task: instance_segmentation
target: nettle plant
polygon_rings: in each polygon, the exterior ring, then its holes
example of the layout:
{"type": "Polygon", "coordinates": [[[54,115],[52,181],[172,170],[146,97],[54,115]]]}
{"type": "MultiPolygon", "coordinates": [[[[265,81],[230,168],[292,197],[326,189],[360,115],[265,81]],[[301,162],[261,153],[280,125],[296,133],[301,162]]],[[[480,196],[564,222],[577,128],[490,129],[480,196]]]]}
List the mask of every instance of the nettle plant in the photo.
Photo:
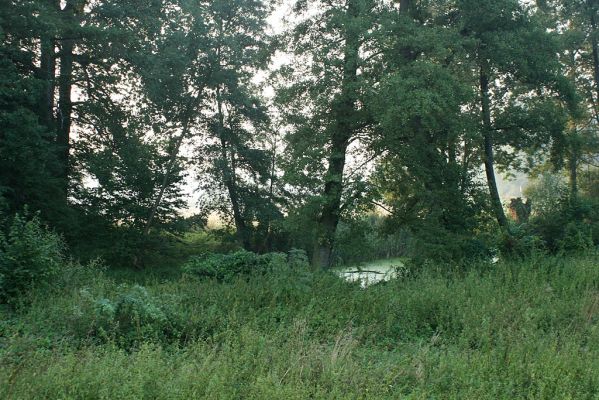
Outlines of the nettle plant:
{"type": "Polygon", "coordinates": [[[65,262],[65,245],[61,237],[46,228],[37,215],[29,219],[22,215],[17,214],[13,219],[8,228],[6,233],[0,232],[0,302],[13,303],[22,300],[30,290],[42,284],[47,284],[59,271],[65,262]]]}

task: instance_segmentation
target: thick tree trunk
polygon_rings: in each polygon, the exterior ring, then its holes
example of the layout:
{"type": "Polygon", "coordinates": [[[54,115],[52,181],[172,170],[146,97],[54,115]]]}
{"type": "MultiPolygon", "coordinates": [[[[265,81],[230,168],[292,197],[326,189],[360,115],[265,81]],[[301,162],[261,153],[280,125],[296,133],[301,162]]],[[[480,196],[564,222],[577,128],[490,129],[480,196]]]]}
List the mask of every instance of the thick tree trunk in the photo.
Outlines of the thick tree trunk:
{"type": "Polygon", "coordinates": [[[403,15],[408,15],[412,13],[413,6],[414,0],[401,0],[399,1],[400,9],[400,13],[403,15]]]}
{"type": "MultiPolygon", "coordinates": [[[[37,111],[39,118],[41,124],[47,128],[48,132],[54,132],[55,127],[54,114],[55,98],[54,98],[56,67],[55,39],[52,32],[47,32],[42,35],[40,42],[40,67],[37,73],[37,77],[42,82],[43,88],[40,94],[38,110],[37,111]]],[[[48,8],[48,12],[60,10],[60,4],[55,0],[46,0],[46,4],[48,8]]]]}
{"type": "Polygon", "coordinates": [[[320,233],[314,251],[312,264],[316,267],[325,268],[331,267],[331,257],[334,241],[335,233],[340,219],[341,199],[343,188],[343,175],[346,159],[346,153],[350,136],[350,128],[347,123],[340,121],[336,126],[344,131],[335,132],[331,142],[331,154],[328,159],[328,167],[323,197],[323,204],[320,216],[318,222],[320,233]]]}
{"type": "Polygon", "coordinates": [[[66,202],[69,174],[70,135],[72,122],[72,112],[73,108],[71,96],[72,88],[73,58],[74,41],[71,39],[63,39],[61,43],[60,62],[60,71],[58,91],[57,130],[57,142],[59,155],[60,171],[60,177],[63,182],[63,189],[66,202]]]}
{"type": "Polygon", "coordinates": [[[59,178],[62,180],[64,200],[66,204],[68,192],[68,185],[70,173],[70,159],[71,135],[73,104],[71,96],[72,95],[73,75],[75,41],[76,29],[79,25],[78,14],[82,12],[81,4],[75,0],[67,0],[64,8],[62,11],[62,19],[66,28],[62,31],[62,37],[60,40],[60,72],[58,82],[58,105],[56,119],[56,130],[57,134],[56,141],[58,148],[58,160],[60,165],[59,178]]]}
{"type": "Polygon", "coordinates": [[[38,112],[40,123],[46,127],[51,132],[55,129],[53,112],[54,110],[54,97],[56,60],[54,39],[49,37],[43,37],[41,41],[40,68],[38,76],[44,86],[40,98],[38,112]]]}
{"type": "Polygon", "coordinates": [[[491,204],[496,218],[502,230],[509,233],[509,227],[507,219],[503,209],[498,190],[494,168],[493,137],[493,129],[491,119],[490,103],[489,84],[489,76],[485,66],[481,66],[480,71],[481,110],[484,145],[484,162],[487,182],[491,199],[491,204]]]}
{"type": "MultiPolygon", "coordinates": [[[[343,77],[340,96],[332,108],[332,116],[334,120],[329,129],[331,136],[330,144],[331,148],[328,160],[328,167],[325,179],[325,183],[321,213],[317,221],[319,230],[314,250],[312,262],[314,267],[329,268],[332,262],[331,256],[333,248],[335,233],[340,219],[341,205],[341,198],[343,190],[343,176],[346,159],[346,151],[355,128],[356,110],[355,106],[356,98],[356,92],[355,83],[357,79],[359,44],[359,34],[351,23],[347,23],[344,34],[345,38],[343,77]]],[[[359,12],[357,0],[348,0],[347,19],[354,19],[359,17],[359,12]]]]}

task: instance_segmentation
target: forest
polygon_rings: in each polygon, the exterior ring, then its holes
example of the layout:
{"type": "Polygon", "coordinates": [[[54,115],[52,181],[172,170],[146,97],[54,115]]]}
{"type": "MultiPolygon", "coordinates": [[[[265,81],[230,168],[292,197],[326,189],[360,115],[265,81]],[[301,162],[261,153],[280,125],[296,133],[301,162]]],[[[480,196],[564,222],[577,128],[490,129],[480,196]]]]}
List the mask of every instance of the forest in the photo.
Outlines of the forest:
{"type": "Polygon", "coordinates": [[[599,0],[0,0],[0,399],[599,399],[599,0]]]}

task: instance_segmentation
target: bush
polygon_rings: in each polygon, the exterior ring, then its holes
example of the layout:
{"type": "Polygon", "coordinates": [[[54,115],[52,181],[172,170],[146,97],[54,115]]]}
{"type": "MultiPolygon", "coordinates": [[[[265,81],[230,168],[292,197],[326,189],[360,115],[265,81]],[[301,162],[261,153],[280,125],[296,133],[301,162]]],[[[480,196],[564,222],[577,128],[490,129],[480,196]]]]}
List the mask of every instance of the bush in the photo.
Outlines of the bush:
{"type": "Polygon", "coordinates": [[[523,224],[519,225],[511,226],[511,234],[504,233],[500,233],[498,247],[502,254],[512,258],[526,258],[534,254],[541,254],[546,252],[546,243],[543,239],[533,228],[530,224],[523,224]]]}
{"type": "Polygon", "coordinates": [[[551,213],[538,215],[531,220],[531,225],[530,229],[536,234],[542,238],[545,243],[547,248],[552,252],[574,252],[587,250],[593,247],[597,242],[597,233],[599,230],[599,204],[590,199],[580,198],[574,203],[567,198],[563,198],[560,203],[560,207],[551,213]]]}
{"type": "Polygon", "coordinates": [[[83,303],[84,307],[79,314],[84,319],[91,317],[91,321],[79,325],[85,326],[89,334],[103,338],[115,338],[120,344],[128,346],[139,341],[151,339],[162,339],[169,332],[167,315],[157,300],[149,293],[145,287],[138,285],[120,285],[114,299],[102,297],[96,298],[86,291],[82,290],[83,303]]]}
{"type": "Polygon", "coordinates": [[[310,263],[306,251],[302,249],[297,249],[293,248],[288,253],[288,264],[290,268],[297,269],[306,269],[310,267],[310,263]]]}
{"type": "Polygon", "coordinates": [[[6,235],[0,233],[0,302],[14,302],[20,299],[33,288],[43,283],[48,283],[51,277],[57,274],[64,262],[64,244],[61,238],[54,233],[47,230],[42,224],[38,216],[28,219],[20,215],[15,215],[6,235]]]}
{"type": "Polygon", "coordinates": [[[281,253],[268,253],[263,255],[259,255],[252,252],[242,250],[228,254],[209,254],[201,256],[192,257],[188,262],[183,265],[183,271],[191,275],[201,277],[214,278],[220,281],[230,281],[237,276],[249,275],[256,273],[265,273],[282,267],[287,266],[287,258],[285,254],[281,253]]]}

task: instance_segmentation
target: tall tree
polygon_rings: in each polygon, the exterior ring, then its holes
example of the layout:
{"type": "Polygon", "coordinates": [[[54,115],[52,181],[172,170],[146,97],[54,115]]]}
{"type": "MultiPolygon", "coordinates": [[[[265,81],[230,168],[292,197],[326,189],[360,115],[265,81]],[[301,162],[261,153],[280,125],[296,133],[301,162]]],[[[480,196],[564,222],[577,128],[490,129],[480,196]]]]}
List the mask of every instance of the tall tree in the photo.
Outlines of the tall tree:
{"type": "Polygon", "coordinates": [[[516,156],[527,144],[549,142],[563,131],[564,118],[526,118],[542,109],[544,116],[559,116],[564,114],[562,104],[553,100],[562,97],[565,103],[572,104],[569,87],[562,75],[561,67],[558,61],[559,43],[533,13],[531,9],[517,0],[485,1],[460,0],[456,4],[456,23],[463,37],[468,40],[464,42],[469,55],[467,60],[472,62],[473,84],[478,93],[479,125],[482,154],[493,213],[503,231],[510,231],[502,205],[496,179],[496,166],[498,162],[505,168],[513,167],[516,156]],[[501,160],[496,158],[498,149],[501,160]],[[532,121],[540,123],[536,128],[532,121]]]}
{"type": "Polygon", "coordinates": [[[295,127],[288,139],[290,154],[297,155],[294,176],[300,176],[302,168],[314,169],[320,177],[319,210],[316,217],[317,229],[312,260],[314,266],[325,268],[330,267],[335,234],[342,210],[342,198],[345,186],[344,174],[349,146],[365,127],[367,121],[361,100],[362,71],[364,60],[363,50],[369,36],[375,3],[367,0],[341,0],[337,1],[297,1],[294,10],[300,21],[288,35],[288,50],[296,54],[298,62],[282,71],[283,76],[291,80],[285,89],[280,91],[279,98],[284,104],[288,122],[295,127]],[[309,152],[302,151],[310,147],[309,152]]]}
{"type": "MultiPolygon", "coordinates": [[[[465,55],[460,32],[446,20],[452,9],[444,2],[417,4],[406,2],[398,8],[385,9],[375,45],[380,71],[371,89],[368,104],[377,124],[370,145],[383,155],[377,164],[377,170],[370,185],[377,189],[375,202],[384,206],[395,229],[409,228],[417,238],[440,247],[454,245],[459,237],[472,236],[481,208],[479,190],[473,178],[478,154],[472,130],[476,128],[476,117],[468,105],[474,100],[474,90],[469,85],[467,72],[463,68],[461,60],[465,55]]],[[[451,256],[462,257],[457,251],[451,256]]]]}
{"type": "Polygon", "coordinates": [[[270,133],[267,110],[258,94],[259,90],[251,81],[258,70],[264,70],[270,57],[270,45],[266,30],[266,19],[271,9],[268,2],[260,0],[228,0],[207,5],[204,10],[208,24],[209,36],[212,40],[208,53],[212,78],[209,84],[210,98],[206,105],[209,116],[207,122],[207,137],[197,149],[200,171],[205,183],[203,190],[212,198],[206,205],[232,217],[238,240],[245,249],[264,249],[266,237],[257,237],[258,230],[264,232],[269,220],[280,215],[269,194],[268,186],[271,176],[271,149],[267,147],[270,133]]]}
{"type": "Polygon", "coordinates": [[[58,183],[54,173],[57,169],[56,150],[52,118],[49,114],[52,108],[51,104],[41,105],[41,99],[48,99],[51,90],[46,84],[41,68],[52,69],[39,58],[38,38],[56,29],[56,20],[46,12],[46,6],[33,1],[21,1],[17,2],[2,2],[0,8],[0,194],[9,210],[16,211],[27,205],[43,212],[44,218],[55,221],[63,211],[54,199],[61,196],[56,190],[58,183]],[[26,16],[39,14],[38,18],[26,16]]]}

